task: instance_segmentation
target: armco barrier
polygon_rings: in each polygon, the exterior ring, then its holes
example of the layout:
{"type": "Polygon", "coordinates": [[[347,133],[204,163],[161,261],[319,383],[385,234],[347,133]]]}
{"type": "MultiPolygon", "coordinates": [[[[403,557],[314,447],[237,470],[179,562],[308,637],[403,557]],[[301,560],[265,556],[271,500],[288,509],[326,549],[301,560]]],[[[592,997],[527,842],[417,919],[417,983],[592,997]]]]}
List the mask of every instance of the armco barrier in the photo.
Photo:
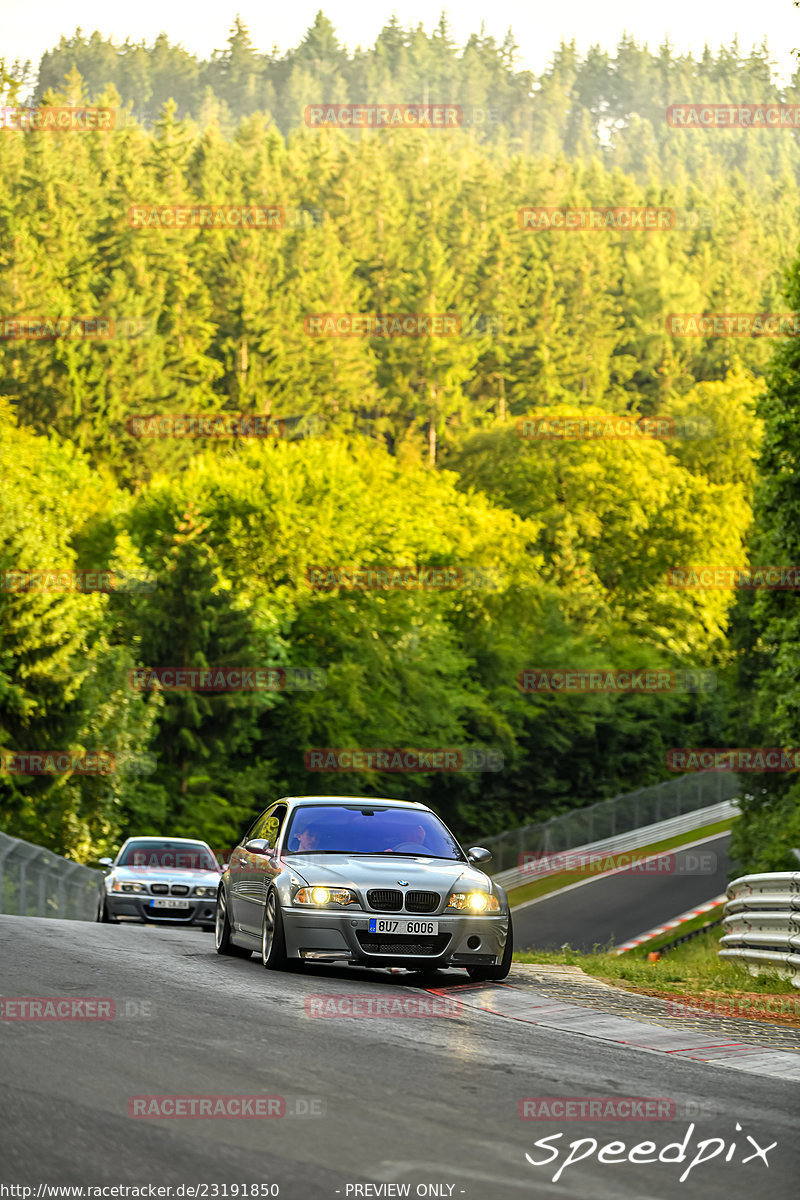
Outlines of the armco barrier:
{"type": "Polygon", "coordinates": [[[527,868],[524,864],[493,875],[494,880],[507,890],[558,873],[564,869],[558,862],[559,856],[567,854],[572,857],[594,855],[600,858],[634,851],[653,844],[739,815],[739,809],[734,800],[727,800],[722,802],[653,824],[644,826],[620,835],[583,845],[552,852],[556,865],[551,869],[540,869],[541,864],[536,862],[527,868]]]}
{"type": "Polygon", "coordinates": [[[800,871],[747,875],[733,881],[727,889],[728,902],[725,907],[723,922],[725,933],[721,940],[720,958],[744,961],[754,975],[761,968],[769,966],[800,989],[800,871]]]}
{"type": "Polygon", "coordinates": [[[102,872],[68,860],[44,848],[0,832],[0,913],[7,914],[94,921],[97,915],[101,892],[102,872]]]}

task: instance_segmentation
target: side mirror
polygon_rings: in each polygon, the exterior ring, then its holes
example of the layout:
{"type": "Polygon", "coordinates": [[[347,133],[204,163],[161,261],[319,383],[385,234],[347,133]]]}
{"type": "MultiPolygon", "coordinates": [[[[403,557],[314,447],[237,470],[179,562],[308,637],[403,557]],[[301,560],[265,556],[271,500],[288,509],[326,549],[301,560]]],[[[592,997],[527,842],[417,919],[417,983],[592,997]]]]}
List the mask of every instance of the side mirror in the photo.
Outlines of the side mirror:
{"type": "Polygon", "coordinates": [[[224,863],[220,865],[220,872],[223,873],[228,870],[229,866],[229,862],[224,862],[224,863]]]}
{"type": "Polygon", "coordinates": [[[271,853],[271,847],[268,841],[262,838],[249,840],[243,848],[249,853],[261,855],[271,853]]]}
{"type": "Polygon", "coordinates": [[[493,857],[492,852],[485,848],[481,847],[470,847],[467,853],[468,861],[476,865],[490,862],[493,857]]]}
{"type": "Polygon", "coordinates": [[[101,866],[105,866],[109,867],[113,865],[113,860],[109,857],[101,857],[98,861],[101,866]]]}

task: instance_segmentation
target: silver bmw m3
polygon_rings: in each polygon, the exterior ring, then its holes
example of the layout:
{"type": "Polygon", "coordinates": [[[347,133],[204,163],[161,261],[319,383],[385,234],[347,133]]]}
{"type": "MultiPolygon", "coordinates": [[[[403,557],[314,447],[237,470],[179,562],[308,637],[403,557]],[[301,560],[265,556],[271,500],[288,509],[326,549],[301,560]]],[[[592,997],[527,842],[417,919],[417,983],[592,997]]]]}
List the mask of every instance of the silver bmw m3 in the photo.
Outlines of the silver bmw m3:
{"type": "Polygon", "coordinates": [[[118,923],[119,918],[135,917],[144,922],[180,922],[210,929],[214,927],[216,898],[220,876],[220,867],[210,847],[204,842],[190,839],[151,836],[127,838],[115,859],[101,858],[99,863],[107,869],[100,887],[97,920],[108,923],[118,923]]]}
{"type": "Polygon", "coordinates": [[[474,980],[502,980],[509,972],[514,945],[507,895],[476,865],[490,860],[490,852],[477,846],[465,852],[438,816],[428,806],[413,802],[332,796],[282,798],[260,815],[234,850],[218,887],[215,940],[218,954],[248,957],[257,950],[266,969],[281,969],[290,960],[348,963],[373,967],[398,966],[417,971],[463,966],[474,980]]]}

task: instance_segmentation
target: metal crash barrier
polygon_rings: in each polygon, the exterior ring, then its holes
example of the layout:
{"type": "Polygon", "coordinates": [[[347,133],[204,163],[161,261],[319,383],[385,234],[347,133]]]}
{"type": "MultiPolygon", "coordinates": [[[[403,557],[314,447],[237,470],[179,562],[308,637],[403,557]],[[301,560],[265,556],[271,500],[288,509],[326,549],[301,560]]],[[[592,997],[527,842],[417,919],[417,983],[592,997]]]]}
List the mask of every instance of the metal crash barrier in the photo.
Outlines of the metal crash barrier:
{"type": "Polygon", "coordinates": [[[7,914],[91,921],[96,920],[101,893],[100,888],[104,873],[66,859],[42,847],[0,832],[0,913],[7,914]]]}
{"type": "Polygon", "coordinates": [[[747,875],[733,881],[728,887],[723,922],[724,932],[719,957],[743,961],[755,975],[760,968],[772,968],[800,989],[800,871],[747,875]]]}

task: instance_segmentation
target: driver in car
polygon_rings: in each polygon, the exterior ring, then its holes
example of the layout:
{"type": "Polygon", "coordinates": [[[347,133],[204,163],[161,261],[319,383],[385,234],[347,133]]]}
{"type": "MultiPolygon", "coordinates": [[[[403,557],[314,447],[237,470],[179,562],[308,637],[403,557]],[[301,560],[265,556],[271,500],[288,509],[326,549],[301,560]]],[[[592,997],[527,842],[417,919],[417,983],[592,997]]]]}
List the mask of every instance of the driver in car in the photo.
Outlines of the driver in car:
{"type": "Polygon", "coordinates": [[[402,834],[402,839],[399,843],[388,848],[389,849],[397,852],[420,853],[427,853],[429,848],[425,844],[425,838],[426,834],[423,826],[419,824],[412,824],[403,829],[402,834]]]}
{"type": "Polygon", "coordinates": [[[295,838],[296,844],[296,850],[300,852],[307,852],[316,850],[319,844],[319,833],[313,824],[308,824],[297,833],[295,838]]]}

